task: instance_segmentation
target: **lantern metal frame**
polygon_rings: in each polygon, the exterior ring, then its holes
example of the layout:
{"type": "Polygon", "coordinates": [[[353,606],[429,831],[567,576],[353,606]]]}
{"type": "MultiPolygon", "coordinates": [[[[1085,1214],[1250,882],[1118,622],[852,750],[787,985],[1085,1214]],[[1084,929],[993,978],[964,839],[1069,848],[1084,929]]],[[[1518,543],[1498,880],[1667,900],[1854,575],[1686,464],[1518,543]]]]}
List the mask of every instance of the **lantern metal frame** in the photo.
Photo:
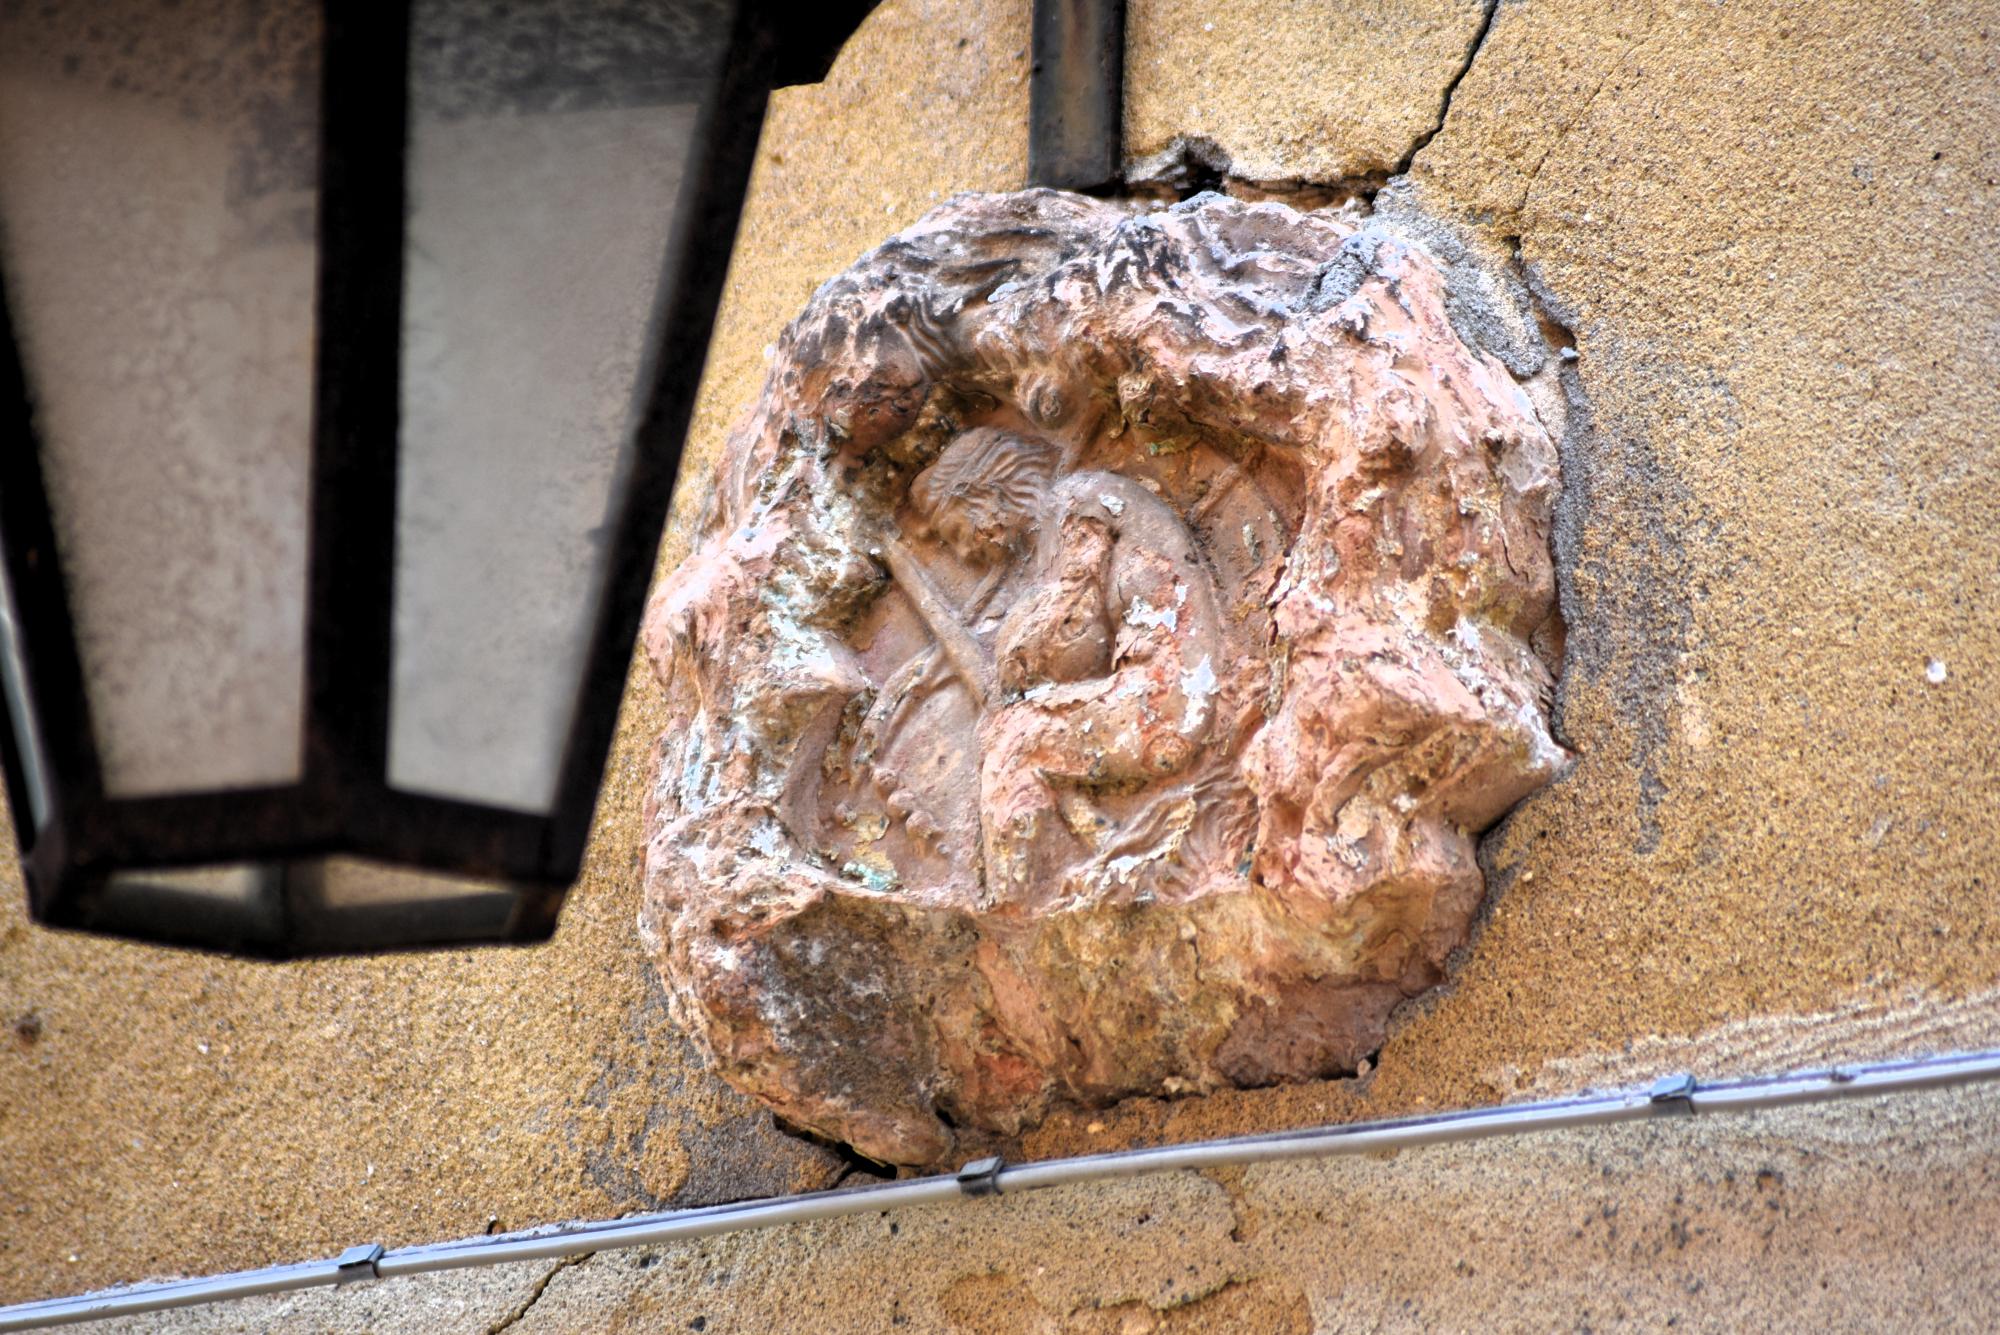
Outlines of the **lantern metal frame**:
{"type": "Polygon", "coordinates": [[[328,3],[323,4],[318,259],[301,775],[293,784],[143,796],[106,794],[35,429],[34,408],[0,275],[0,675],[6,698],[0,748],[33,918],[48,925],[267,957],[546,939],[580,867],[771,89],[823,77],[840,45],[873,6],[872,0],[828,0],[805,17],[772,0],[739,3],[717,79],[704,101],[648,333],[629,453],[553,805],[546,815],[397,790],[388,781],[411,31],[410,0],[328,3]],[[500,883],[489,892],[339,907],[325,895],[317,860],[342,855],[500,883]],[[243,901],[152,886],[136,891],[121,873],[255,863],[264,881],[243,901]]]}

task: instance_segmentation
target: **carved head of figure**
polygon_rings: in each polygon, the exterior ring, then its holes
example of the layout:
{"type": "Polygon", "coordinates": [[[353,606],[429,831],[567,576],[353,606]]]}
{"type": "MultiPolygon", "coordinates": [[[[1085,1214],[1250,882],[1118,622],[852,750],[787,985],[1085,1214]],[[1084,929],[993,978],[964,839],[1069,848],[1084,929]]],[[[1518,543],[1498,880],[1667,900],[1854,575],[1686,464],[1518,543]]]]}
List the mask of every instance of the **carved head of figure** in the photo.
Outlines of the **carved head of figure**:
{"type": "Polygon", "coordinates": [[[1032,529],[1057,468],[1057,450],[1045,440],[992,427],[983,427],[961,432],[915,480],[910,493],[912,504],[945,543],[969,564],[986,565],[1005,555],[1032,529]]]}

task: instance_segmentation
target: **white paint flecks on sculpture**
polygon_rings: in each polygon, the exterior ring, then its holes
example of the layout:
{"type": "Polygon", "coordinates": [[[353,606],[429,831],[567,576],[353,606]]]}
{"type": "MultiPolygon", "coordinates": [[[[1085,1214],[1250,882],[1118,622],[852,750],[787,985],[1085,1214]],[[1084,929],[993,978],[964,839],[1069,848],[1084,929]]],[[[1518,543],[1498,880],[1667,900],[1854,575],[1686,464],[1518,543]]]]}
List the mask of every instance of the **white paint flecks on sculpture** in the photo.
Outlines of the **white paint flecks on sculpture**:
{"type": "Polygon", "coordinates": [[[727,1078],[793,1122],[892,1163],[930,1163],[951,1152],[953,1124],[1011,1135],[1055,1105],[1320,1077],[1351,1070],[1381,1043],[1390,1010],[1439,981],[1483,894],[1475,836],[1567,762],[1547,731],[1552,672],[1536,649],[1558,643],[1549,531],[1558,470],[1551,440],[1513,379],[1454,335],[1436,265],[1408,242],[1331,217],[1207,196],[1151,214],[1054,191],[955,198],[824,286],[784,335],[758,406],[727,443],[713,509],[695,553],[655,595],[645,635],[672,711],[649,804],[642,931],[686,1021],[727,1078]]]}

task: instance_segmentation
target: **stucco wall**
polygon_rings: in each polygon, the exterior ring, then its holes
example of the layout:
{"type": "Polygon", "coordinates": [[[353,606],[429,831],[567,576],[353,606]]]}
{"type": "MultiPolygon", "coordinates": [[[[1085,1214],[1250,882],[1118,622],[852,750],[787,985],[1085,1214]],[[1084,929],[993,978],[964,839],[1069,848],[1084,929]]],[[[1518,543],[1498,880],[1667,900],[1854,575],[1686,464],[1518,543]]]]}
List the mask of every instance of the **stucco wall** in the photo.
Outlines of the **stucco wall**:
{"type": "MultiPolygon", "coordinates": [[[[1569,635],[1559,728],[1582,761],[1488,842],[1494,905],[1450,988],[1402,1019],[1368,1078],[1059,1117],[1022,1147],[1031,1156],[1543,1094],[1690,1067],[1710,1073],[1984,1043],[2000,964],[1999,490],[1993,484],[2000,359],[2000,20],[1981,4],[1749,4],[1509,0],[1490,19],[1469,3],[1191,5],[1134,0],[1128,86],[1132,157],[1155,159],[1192,134],[1209,169],[1367,193],[1407,165],[1374,202],[1453,243],[1516,259],[1577,350],[1560,550],[1569,635]]],[[[845,1223],[548,1269],[324,1299],[297,1319],[485,1330],[537,1294],[519,1328],[598,1329],[614,1310],[634,1328],[871,1329],[900,1314],[916,1329],[1312,1329],[1490,1319],[1503,1326],[1730,1321],[1811,1313],[1848,1323],[1992,1325],[2000,1278],[1974,1241],[1992,1235],[1997,1133],[1989,1097],[1928,1096],[1863,1110],[1554,1140],[1039,1197],[905,1224],[845,1223]]],[[[839,1170],[707,1077],[667,1019],[633,937],[638,806],[658,702],[636,671],[585,878],[547,948],[267,967],[70,939],[27,926],[10,873],[0,918],[0,1291],[13,1300],[157,1274],[320,1256],[362,1239],[390,1244],[824,1183],[839,1170]]],[[[682,520],[705,492],[707,459],[761,377],[763,348],[818,283],[952,190],[1015,188],[1025,165],[1026,3],[890,0],[853,41],[827,85],[780,96],[763,152],[698,417],[682,520]]],[[[260,1327],[249,1307],[189,1328],[260,1327]]]]}

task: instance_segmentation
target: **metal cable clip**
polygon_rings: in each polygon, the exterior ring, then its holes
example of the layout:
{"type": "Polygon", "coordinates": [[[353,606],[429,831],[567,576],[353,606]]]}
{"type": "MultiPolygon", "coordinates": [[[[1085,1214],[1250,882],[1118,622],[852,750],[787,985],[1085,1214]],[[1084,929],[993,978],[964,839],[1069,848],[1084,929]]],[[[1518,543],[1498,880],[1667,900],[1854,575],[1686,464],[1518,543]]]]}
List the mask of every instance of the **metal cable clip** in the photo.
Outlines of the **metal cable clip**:
{"type": "Polygon", "coordinates": [[[337,1274],[335,1282],[336,1286],[380,1278],[376,1265],[384,1254],[384,1248],[378,1244],[359,1244],[347,1249],[336,1258],[337,1274]]]}
{"type": "Polygon", "coordinates": [[[997,1195],[1001,1192],[999,1176],[1004,1166],[1004,1159],[999,1156],[991,1156],[966,1163],[955,1176],[963,1195],[970,1197],[997,1195]]]}
{"type": "Polygon", "coordinates": [[[1649,1097],[1655,1115],[1691,1115],[1696,1111],[1692,1099],[1698,1087],[1695,1077],[1688,1072],[1659,1078],[1650,1088],[1649,1097]]]}

